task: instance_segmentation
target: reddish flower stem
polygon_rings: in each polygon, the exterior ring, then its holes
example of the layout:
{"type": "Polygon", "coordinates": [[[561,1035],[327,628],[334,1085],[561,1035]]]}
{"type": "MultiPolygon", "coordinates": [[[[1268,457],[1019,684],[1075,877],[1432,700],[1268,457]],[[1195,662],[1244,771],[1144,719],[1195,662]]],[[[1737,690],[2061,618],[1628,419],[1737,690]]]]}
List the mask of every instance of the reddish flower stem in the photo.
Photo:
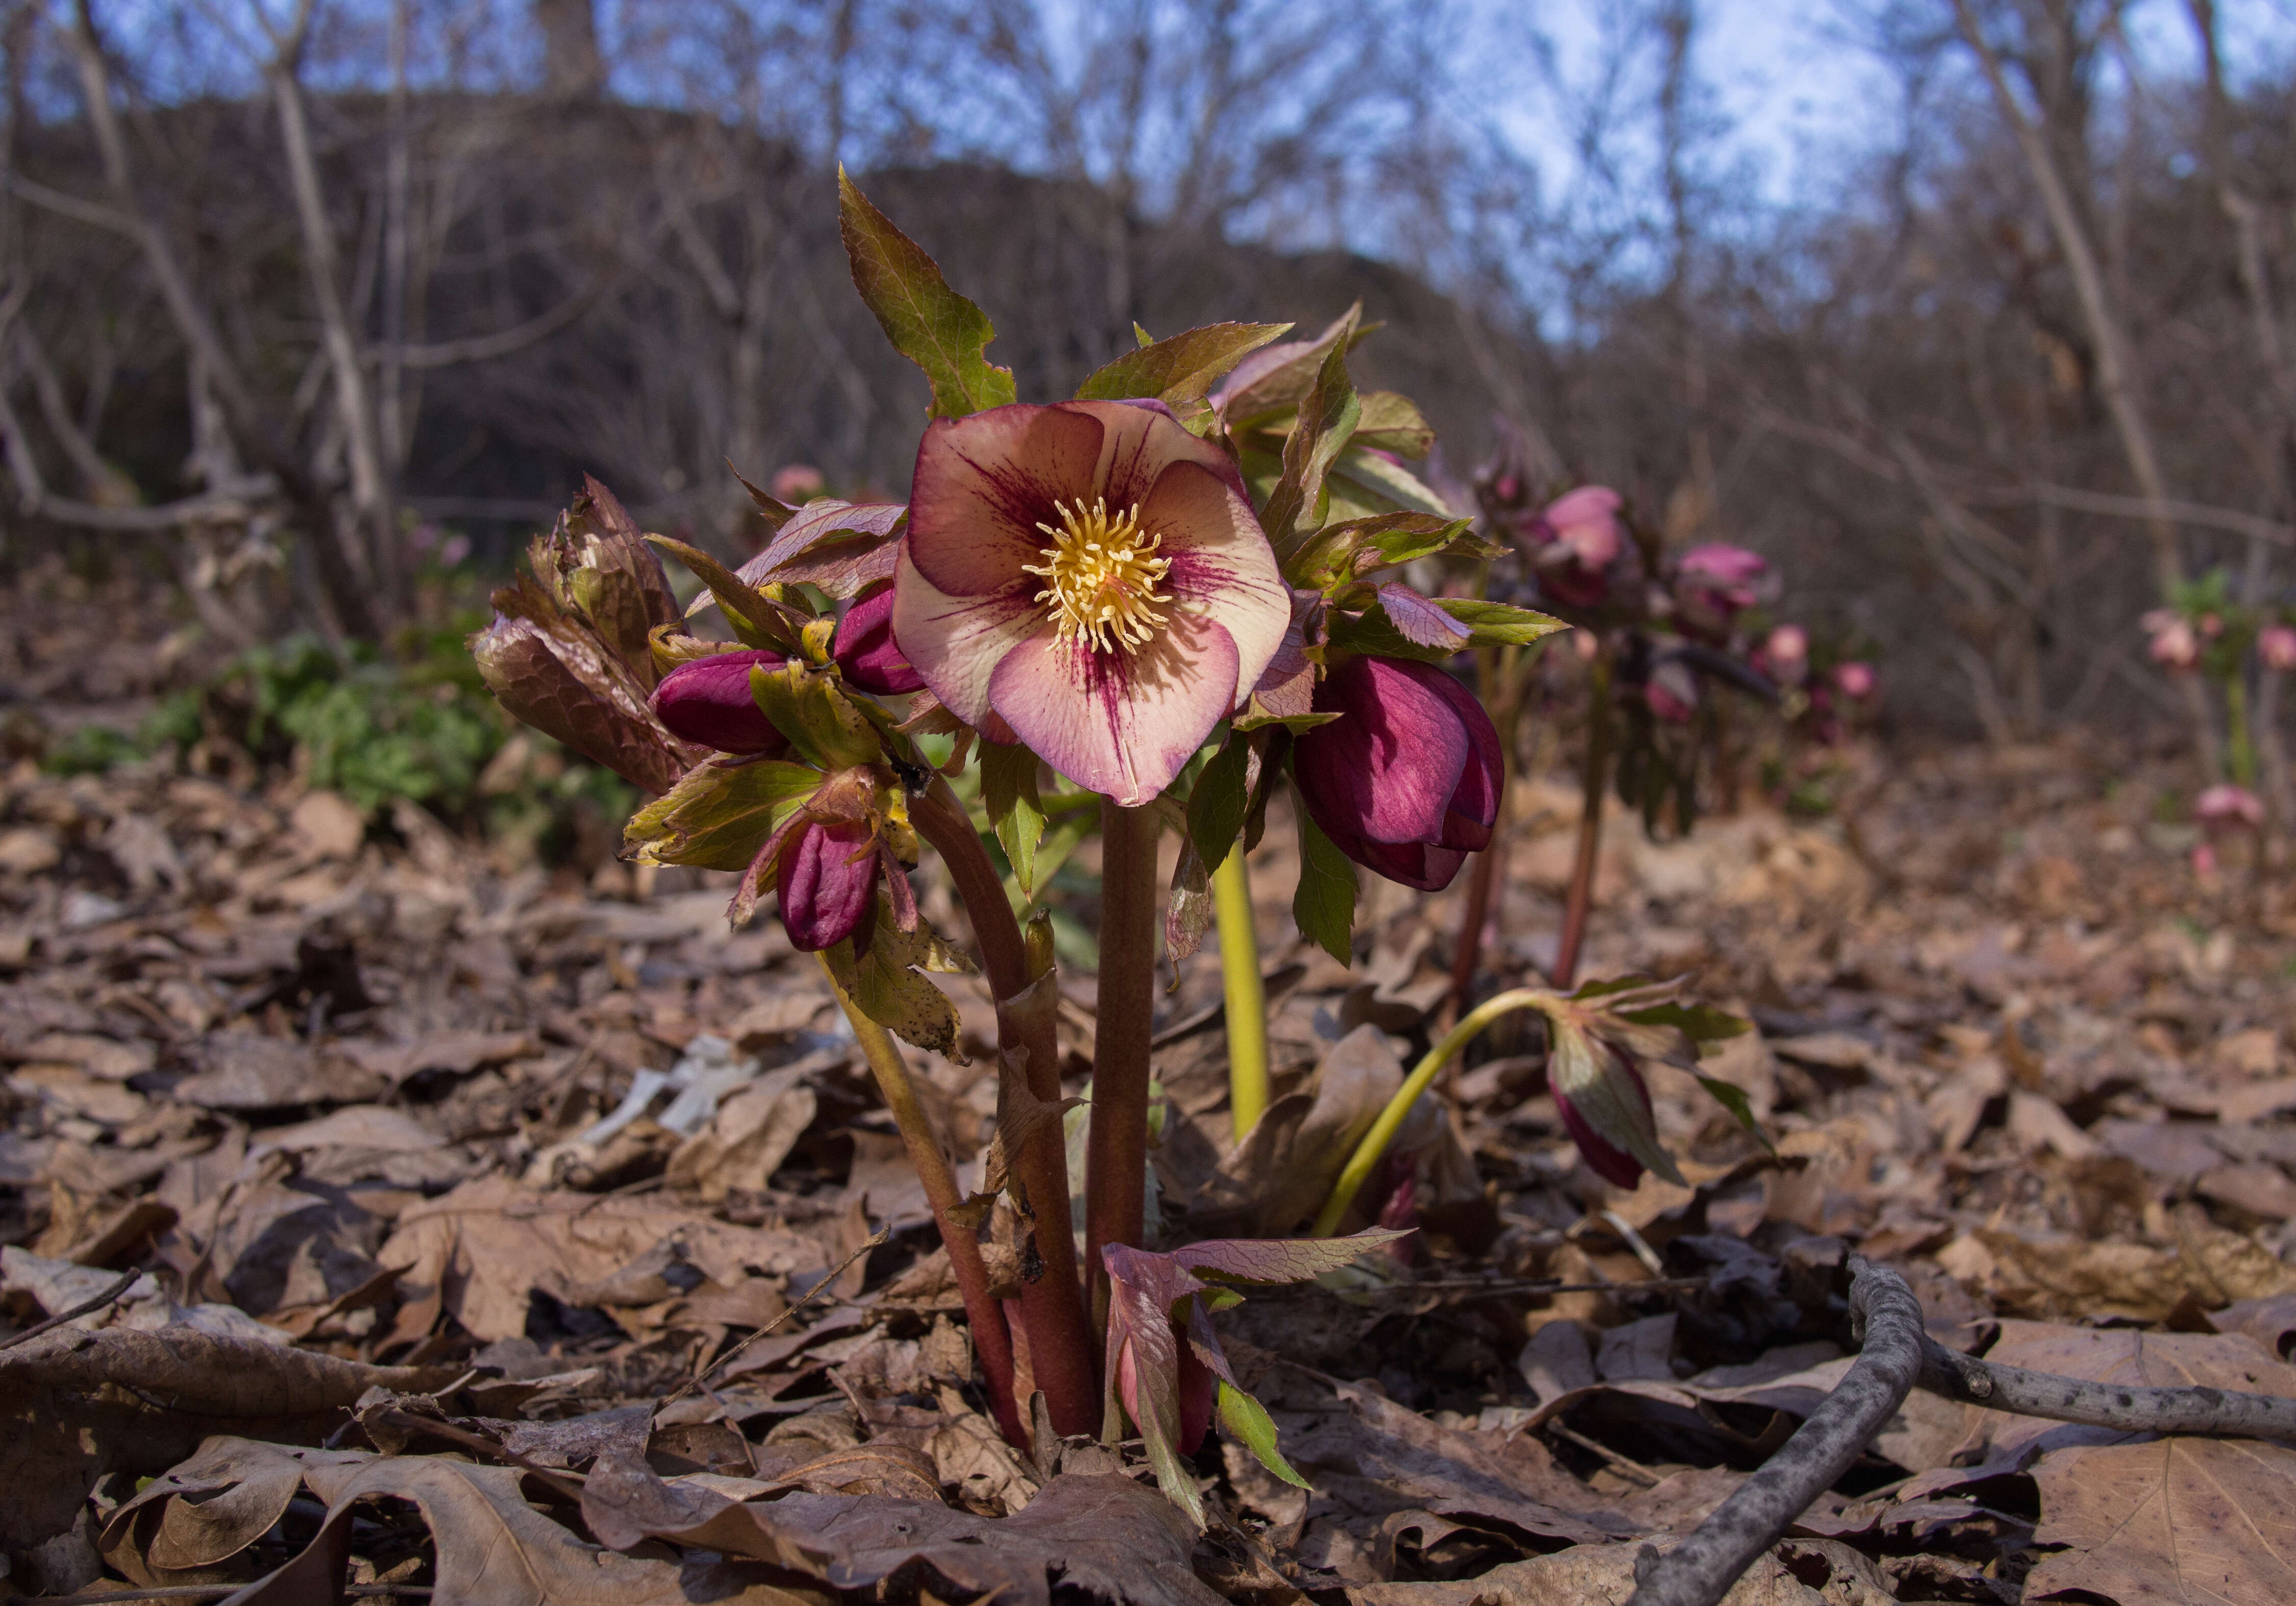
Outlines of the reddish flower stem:
{"type": "Polygon", "coordinates": [[[1575,856],[1552,980],[1555,989],[1567,992],[1572,987],[1589,909],[1599,856],[1603,809],[1609,758],[1611,678],[1608,652],[1598,652],[1592,667],[1588,744],[1582,782],[1582,809],[1575,856]]]}
{"type": "Polygon", "coordinates": [[[1100,1250],[1111,1242],[1143,1247],[1151,1033],[1154,984],[1158,818],[1155,807],[1127,808],[1103,799],[1102,897],[1094,1085],[1087,1145],[1086,1262],[1096,1327],[1103,1322],[1108,1287],[1100,1250]]]}
{"type": "MultiPolygon", "coordinates": [[[[1012,1159],[1013,1170],[1035,1217],[1035,1241],[1043,1274],[1021,1285],[1021,1305],[1036,1386],[1044,1392],[1054,1429],[1063,1435],[1097,1431],[1101,1402],[1095,1371],[1097,1350],[1086,1318],[1072,1233],[1065,1146],[1056,1121],[1012,1159]]],[[[911,823],[940,856],[967,910],[990,989],[998,1004],[1000,1050],[1025,1052],[1025,1075],[1033,1096],[1050,1102],[1061,1099],[1056,1017],[1053,1011],[1004,1008],[1036,982],[1020,928],[999,876],[958,799],[943,779],[936,778],[928,791],[911,803],[911,823]]]]}

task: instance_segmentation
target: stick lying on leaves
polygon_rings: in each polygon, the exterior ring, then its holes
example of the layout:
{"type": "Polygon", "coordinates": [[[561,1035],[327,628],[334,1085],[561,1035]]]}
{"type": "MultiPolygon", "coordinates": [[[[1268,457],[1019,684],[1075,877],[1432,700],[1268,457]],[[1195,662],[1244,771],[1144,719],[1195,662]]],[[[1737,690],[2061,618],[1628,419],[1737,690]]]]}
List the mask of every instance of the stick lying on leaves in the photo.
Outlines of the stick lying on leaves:
{"type": "Polygon", "coordinates": [[[1853,1256],[1849,1309],[1861,1355],[1834,1389],[1784,1445],[1677,1547],[1663,1556],[1646,1545],[1636,1561],[1637,1588],[1628,1606],[1716,1606],[1753,1561],[1845,1471],[1916,1387],[1948,1398],[2021,1414],[2128,1430],[2296,1440],[2296,1400],[2202,1388],[2156,1389],[2095,1383],[2000,1365],[1952,1352],[1926,1333],[1920,1302],[1899,1274],[1853,1256]]]}

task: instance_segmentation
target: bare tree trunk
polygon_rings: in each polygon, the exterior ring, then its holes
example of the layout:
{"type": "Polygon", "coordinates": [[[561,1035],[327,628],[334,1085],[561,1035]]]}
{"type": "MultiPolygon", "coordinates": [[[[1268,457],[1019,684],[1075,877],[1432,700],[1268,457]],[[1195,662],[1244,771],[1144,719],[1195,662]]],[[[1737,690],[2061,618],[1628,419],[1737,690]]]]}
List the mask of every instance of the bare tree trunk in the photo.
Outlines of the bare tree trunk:
{"type": "MultiPolygon", "coordinates": [[[[2027,114],[2003,72],[2000,58],[1981,30],[1970,0],[1954,0],[1962,37],[1976,55],[1997,102],[2016,138],[2043,204],[2096,350],[2096,381],[2140,495],[2157,504],[2169,500],[2167,482],[2143,407],[2132,342],[2112,306],[2095,250],[2041,128],[2027,114]]],[[[2157,515],[2147,520],[2158,583],[2164,597],[2183,582],[2185,574],[2179,536],[2172,520],[2157,515]]],[[[2220,772],[2221,759],[2211,712],[2197,676],[2183,682],[2204,764],[2211,774],[2220,772]]]]}

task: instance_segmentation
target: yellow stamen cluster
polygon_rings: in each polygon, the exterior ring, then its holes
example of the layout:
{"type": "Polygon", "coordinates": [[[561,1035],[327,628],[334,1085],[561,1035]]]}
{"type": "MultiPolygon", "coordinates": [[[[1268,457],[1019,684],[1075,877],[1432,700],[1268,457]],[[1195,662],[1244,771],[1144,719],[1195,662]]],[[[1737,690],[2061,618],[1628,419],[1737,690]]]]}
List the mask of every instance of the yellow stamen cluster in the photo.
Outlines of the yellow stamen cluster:
{"type": "Polygon", "coordinates": [[[1088,643],[1095,651],[1120,651],[1128,655],[1148,641],[1168,617],[1157,606],[1171,600],[1159,591],[1171,561],[1155,555],[1162,537],[1141,531],[1136,504],[1111,517],[1101,497],[1088,508],[1055,502],[1062,527],[1039,522],[1037,528],[1052,539],[1041,565],[1024,566],[1024,571],[1045,578],[1048,584],[1035,598],[1049,604],[1058,636],[1066,643],[1088,643]]]}

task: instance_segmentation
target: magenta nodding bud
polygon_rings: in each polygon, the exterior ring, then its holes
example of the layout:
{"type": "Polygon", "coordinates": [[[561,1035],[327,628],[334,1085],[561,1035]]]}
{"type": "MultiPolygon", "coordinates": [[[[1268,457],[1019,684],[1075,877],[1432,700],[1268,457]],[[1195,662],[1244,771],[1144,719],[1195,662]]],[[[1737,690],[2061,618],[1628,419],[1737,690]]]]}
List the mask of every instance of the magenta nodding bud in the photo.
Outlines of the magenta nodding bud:
{"type": "Polygon", "coordinates": [[[876,907],[875,893],[880,864],[873,832],[866,823],[809,820],[791,834],[778,856],[777,874],[782,920],[793,946],[802,952],[819,952],[857,932],[865,936],[876,907]]]}
{"type": "Polygon", "coordinates": [[[1645,1168],[1640,1160],[1603,1139],[1563,1094],[1558,1092],[1554,1094],[1561,1121],[1590,1168],[1603,1180],[1623,1189],[1635,1189],[1645,1168]]]}
{"type": "Polygon", "coordinates": [[[783,654],[768,651],[747,650],[717,653],[680,665],[663,677],[649,699],[654,713],[671,732],[685,740],[725,752],[776,758],[788,751],[788,741],[757,705],[750,686],[752,668],[779,668],[788,660],[783,654]]]}
{"type": "Polygon", "coordinates": [[[849,684],[877,695],[898,695],[921,690],[925,683],[901,651],[891,633],[895,590],[890,582],[870,589],[852,604],[837,628],[832,654],[849,684]]]}
{"type": "Polygon", "coordinates": [[[1499,738],[1487,713],[1468,689],[1434,666],[1405,660],[1358,657],[1340,664],[1315,691],[1314,709],[1343,716],[1299,736],[1295,750],[1295,773],[1314,822],[1350,859],[1402,884],[1427,891],[1448,886],[1470,853],[1488,846],[1498,812],[1502,779],[1499,738]]]}

